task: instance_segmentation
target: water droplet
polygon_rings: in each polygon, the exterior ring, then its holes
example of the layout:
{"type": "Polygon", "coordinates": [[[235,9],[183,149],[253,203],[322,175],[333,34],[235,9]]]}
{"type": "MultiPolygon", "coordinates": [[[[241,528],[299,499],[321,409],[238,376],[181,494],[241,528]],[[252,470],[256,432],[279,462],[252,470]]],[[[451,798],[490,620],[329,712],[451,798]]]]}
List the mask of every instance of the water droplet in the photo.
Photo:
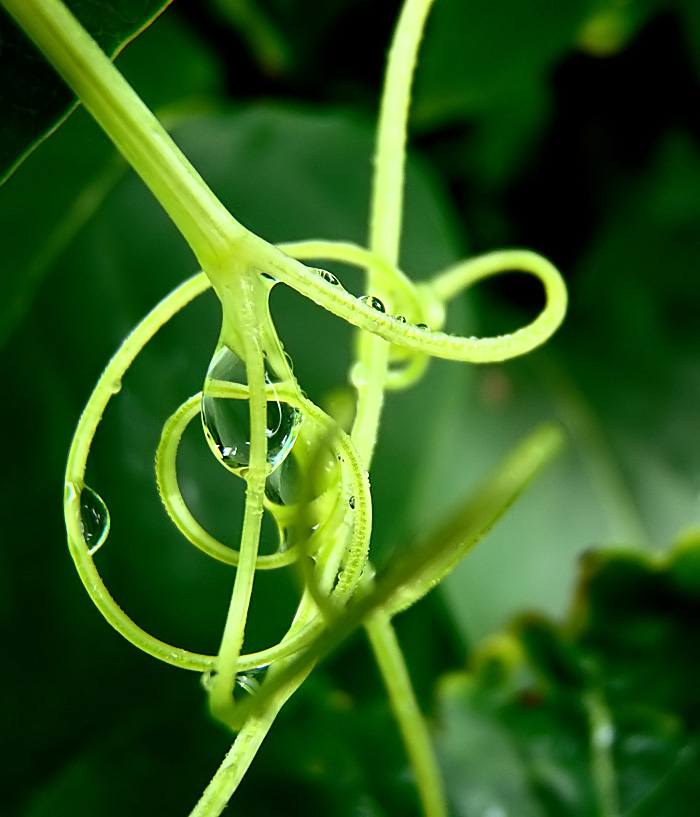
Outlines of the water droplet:
{"type": "Polygon", "coordinates": [[[335,286],[339,286],[340,284],[338,278],[330,272],[326,270],[319,268],[312,268],[320,277],[328,283],[335,286]]]}
{"type": "MultiPolygon", "coordinates": [[[[250,460],[250,424],[249,403],[244,389],[235,390],[235,386],[245,386],[247,382],[245,366],[242,360],[227,347],[223,345],[214,355],[206,376],[202,399],[202,418],[206,437],[214,453],[224,466],[235,473],[242,475],[250,460]]],[[[265,376],[269,391],[273,395],[267,402],[267,460],[273,471],[285,460],[295,442],[302,417],[301,412],[289,404],[278,399],[274,389],[273,377],[266,368],[265,376]]]]}
{"type": "Polygon", "coordinates": [[[303,476],[297,459],[293,456],[286,458],[279,468],[275,469],[268,477],[265,484],[265,493],[268,500],[277,505],[292,505],[298,502],[303,483],[303,476]]]}
{"type": "Polygon", "coordinates": [[[235,679],[235,683],[251,695],[259,691],[260,687],[260,683],[255,676],[256,675],[255,671],[249,671],[247,672],[238,674],[235,679]]]}
{"type": "Polygon", "coordinates": [[[349,507],[354,510],[356,505],[356,501],[354,496],[350,496],[349,500],[348,501],[349,507]]]}
{"type": "Polygon", "coordinates": [[[417,323],[419,324],[415,324],[416,328],[425,330],[430,331],[430,327],[427,324],[423,323],[417,323]]]}
{"type": "MultiPolygon", "coordinates": [[[[238,674],[235,678],[235,684],[239,686],[250,694],[254,694],[259,690],[262,677],[266,671],[267,667],[257,667],[238,674]]],[[[209,692],[211,688],[213,681],[217,674],[216,670],[211,670],[200,675],[200,682],[205,691],[209,692]]]]}
{"type": "Polygon", "coordinates": [[[122,387],[122,383],[121,378],[115,378],[110,385],[110,390],[113,395],[119,393],[122,387]]]}
{"type": "Polygon", "coordinates": [[[105,503],[99,495],[87,485],[83,485],[79,493],[73,485],[73,494],[79,496],[80,508],[80,520],[83,537],[91,555],[95,553],[102,545],[106,539],[110,528],[110,515],[105,503]]]}
{"type": "Polygon", "coordinates": [[[368,306],[382,313],[386,312],[383,302],[378,298],[372,295],[361,295],[358,300],[368,306]]]}
{"type": "Polygon", "coordinates": [[[405,317],[405,316],[397,314],[392,316],[394,320],[395,320],[401,323],[406,323],[407,321],[405,317]]]}

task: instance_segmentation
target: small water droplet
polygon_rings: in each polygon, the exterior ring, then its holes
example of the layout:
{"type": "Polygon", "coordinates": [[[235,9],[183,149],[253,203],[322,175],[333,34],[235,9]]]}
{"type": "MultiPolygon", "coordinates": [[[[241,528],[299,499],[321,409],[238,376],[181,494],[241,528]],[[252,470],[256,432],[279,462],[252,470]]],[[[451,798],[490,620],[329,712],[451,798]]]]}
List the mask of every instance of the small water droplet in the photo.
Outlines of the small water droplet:
{"type": "Polygon", "coordinates": [[[392,316],[394,320],[395,320],[401,323],[406,323],[407,321],[405,317],[405,316],[397,314],[392,316]]]}
{"type": "Polygon", "coordinates": [[[257,693],[260,688],[260,683],[255,676],[255,672],[253,671],[237,674],[235,681],[236,684],[251,695],[257,693]]]}
{"type": "Polygon", "coordinates": [[[121,378],[115,378],[110,385],[110,390],[113,395],[119,393],[122,387],[122,383],[121,378]]]}
{"type": "MultiPolygon", "coordinates": [[[[205,434],[212,450],[225,467],[241,476],[250,461],[250,423],[249,404],[244,393],[235,394],[231,386],[247,384],[244,362],[226,346],[222,346],[214,355],[206,376],[202,399],[202,418],[205,434]],[[228,386],[230,393],[225,393],[228,386]]],[[[267,460],[273,470],[285,460],[295,442],[302,419],[301,411],[277,398],[271,373],[266,368],[265,377],[273,395],[267,402],[267,460]]]]}
{"type": "Polygon", "coordinates": [[[85,542],[89,549],[90,555],[94,555],[106,540],[110,527],[110,516],[106,505],[100,496],[89,486],[84,485],[78,493],[73,485],[73,494],[79,496],[81,529],[85,542]]]}
{"type": "Polygon", "coordinates": [[[427,324],[423,323],[417,323],[419,324],[415,324],[416,328],[425,330],[430,331],[430,327],[427,324]]]}
{"type": "MultiPolygon", "coordinates": [[[[238,674],[235,676],[235,684],[243,689],[250,694],[254,694],[259,690],[261,681],[268,667],[257,667],[238,674]]],[[[200,678],[200,682],[205,691],[209,692],[217,673],[215,669],[201,674],[200,678]]]]}
{"type": "Polygon", "coordinates": [[[260,274],[263,279],[271,285],[273,285],[279,282],[279,279],[268,273],[264,271],[260,271],[260,274]]]}
{"type": "Polygon", "coordinates": [[[328,283],[334,286],[339,286],[340,282],[336,276],[332,273],[324,269],[320,268],[311,268],[315,272],[324,280],[328,283]]]}
{"type": "Polygon", "coordinates": [[[361,295],[358,300],[371,308],[376,310],[382,313],[385,313],[385,307],[382,301],[378,298],[372,295],[361,295]]]}
{"type": "Polygon", "coordinates": [[[376,568],[371,562],[367,562],[362,571],[362,575],[363,579],[369,580],[373,580],[376,576],[376,568]]]}
{"type": "Polygon", "coordinates": [[[349,500],[348,501],[349,507],[354,510],[356,505],[356,503],[355,496],[350,496],[349,500]]]}

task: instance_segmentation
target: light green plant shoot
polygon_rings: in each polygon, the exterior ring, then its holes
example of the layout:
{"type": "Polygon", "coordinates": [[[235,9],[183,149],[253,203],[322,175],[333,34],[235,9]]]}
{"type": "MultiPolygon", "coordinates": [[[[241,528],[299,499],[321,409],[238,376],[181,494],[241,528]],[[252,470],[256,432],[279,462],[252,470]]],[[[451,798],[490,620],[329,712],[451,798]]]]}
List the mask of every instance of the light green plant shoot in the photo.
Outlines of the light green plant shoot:
{"type": "Polygon", "coordinates": [[[425,815],[440,817],[448,812],[427,726],[418,707],[391,620],[437,584],[489,528],[560,445],[559,432],[549,427],[531,435],[432,538],[376,579],[369,558],[372,510],[368,476],[386,392],[418,382],[431,356],[476,363],[501,361],[526,353],[547,340],[563,320],[567,293],[557,270],[543,257],[526,250],[500,251],[463,261],[417,286],[401,272],[399,260],[406,133],[412,79],[420,40],[432,0],[405,0],[390,52],[378,124],[368,247],[321,239],[273,247],[243,227],[219,202],[149,110],[59,0],[1,0],[53,64],[164,207],[188,243],[203,270],[166,297],[135,327],[106,367],[81,416],[69,454],[65,482],[65,516],[71,553],[86,589],[105,618],[129,641],[155,658],[203,674],[212,714],[237,733],[235,743],[191,814],[206,817],[222,813],[282,706],[320,661],[357,626],[366,629],[406,747],[425,815]],[[165,643],[141,628],[112,599],[97,570],[96,555],[108,536],[110,520],[106,505],[84,480],[92,440],[109,400],[119,391],[122,377],[144,346],[169,319],[211,286],[222,306],[222,329],[201,393],[186,399],[164,425],[156,457],[156,479],[165,510],[181,533],[204,553],[236,568],[230,605],[217,655],[199,654],[165,643]],[[349,378],[356,391],[356,412],[349,433],[304,395],[277,335],[268,307],[269,291],[281,281],[360,330],[349,378]],[[185,427],[199,414],[213,455],[245,485],[245,508],[239,547],[234,550],[215,539],[194,519],[181,494],[176,471],[177,449],[185,427]],[[509,335],[482,338],[453,336],[442,332],[448,301],[482,279],[510,270],[527,271],[542,280],[547,305],[533,322],[509,335]],[[281,642],[255,653],[243,653],[247,617],[256,571],[296,566],[303,584],[296,614],[281,642]],[[340,261],[366,270],[366,296],[354,298],[331,273],[302,262],[340,261]],[[263,513],[272,514],[279,531],[279,552],[261,556],[258,551],[263,513]],[[237,685],[255,693],[238,702],[233,695],[237,685]]]}

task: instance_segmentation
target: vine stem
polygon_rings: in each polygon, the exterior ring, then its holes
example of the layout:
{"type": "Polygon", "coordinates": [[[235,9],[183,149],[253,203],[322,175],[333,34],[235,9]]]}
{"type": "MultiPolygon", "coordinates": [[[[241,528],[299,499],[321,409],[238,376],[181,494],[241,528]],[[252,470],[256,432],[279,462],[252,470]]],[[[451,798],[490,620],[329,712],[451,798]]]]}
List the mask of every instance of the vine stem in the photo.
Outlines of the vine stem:
{"type": "MultiPolygon", "coordinates": [[[[305,680],[313,667],[309,667],[306,671],[286,683],[267,703],[264,710],[245,720],[230,749],[194,808],[188,817],[218,817],[226,807],[233,793],[241,782],[281,708],[305,680]]],[[[309,613],[309,605],[302,603],[296,624],[300,625],[305,621],[309,613]]],[[[281,670],[289,660],[276,663],[270,668],[270,673],[281,670]]]]}
{"type": "MultiPolygon", "coordinates": [[[[407,130],[412,81],[423,31],[433,0],[406,0],[402,8],[389,53],[380,109],[374,160],[374,172],[370,219],[370,250],[391,268],[398,265],[402,216],[407,130]]],[[[364,463],[368,469],[376,443],[384,396],[384,389],[389,359],[389,344],[375,336],[361,335],[359,341],[358,362],[354,371],[360,374],[353,379],[358,392],[357,413],[351,436],[364,463]]],[[[390,307],[390,278],[377,269],[369,268],[368,273],[368,289],[390,307]]]]}
{"type": "MultiPolygon", "coordinates": [[[[393,268],[398,266],[402,217],[408,117],[412,83],[420,42],[433,0],[405,0],[390,48],[378,123],[370,220],[370,250],[383,262],[393,268]]],[[[445,817],[447,810],[441,777],[427,726],[420,711],[401,649],[389,616],[379,612],[367,618],[364,626],[375,655],[415,776],[416,784],[426,817],[445,817]]],[[[363,464],[369,469],[377,438],[383,403],[389,360],[389,343],[376,336],[362,333],[358,343],[358,359],[353,369],[353,380],[358,392],[357,412],[351,435],[363,464]]],[[[368,270],[368,291],[381,299],[390,310],[391,279],[375,267],[368,270]]]]}
{"type": "Polygon", "coordinates": [[[416,778],[416,785],[426,817],[446,817],[447,813],[440,773],[427,724],[418,705],[404,657],[389,616],[384,611],[380,610],[368,617],[365,627],[388,692],[392,711],[397,722],[416,778]]]}

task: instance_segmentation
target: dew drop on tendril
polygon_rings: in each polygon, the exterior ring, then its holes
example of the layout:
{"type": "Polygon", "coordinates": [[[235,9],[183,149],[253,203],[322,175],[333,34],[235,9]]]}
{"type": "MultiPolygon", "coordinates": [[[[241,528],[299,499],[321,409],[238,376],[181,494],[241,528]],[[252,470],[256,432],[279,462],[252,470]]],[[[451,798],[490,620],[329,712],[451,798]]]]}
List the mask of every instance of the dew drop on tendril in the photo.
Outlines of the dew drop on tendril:
{"type": "Polygon", "coordinates": [[[337,277],[332,273],[324,269],[320,268],[312,268],[320,277],[328,283],[334,286],[340,286],[340,283],[337,277]]]}
{"type": "Polygon", "coordinates": [[[354,510],[356,505],[356,503],[355,496],[351,496],[348,501],[349,507],[354,510]]]}
{"type": "MultiPolygon", "coordinates": [[[[261,681],[266,671],[267,667],[260,667],[251,669],[236,675],[234,684],[250,694],[254,694],[259,691],[261,681]]],[[[211,690],[215,678],[217,674],[215,670],[211,670],[200,675],[201,686],[208,692],[211,690]]]]}
{"type": "Polygon", "coordinates": [[[373,309],[381,313],[385,313],[385,307],[382,301],[378,298],[372,295],[361,295],[358,300],[373,309]]]}
{"type": "Polygon", "coordinates": [[[110,516],[106,505],[102,499],[93,489],[86,485],[79,486],[73,483],[68,483],[70,502],[78,502],[81,530],[85,543],[88,547],[90,555],[94,554],[102,545],[106,539],[110,528],[110,516]]]}
{"type": "Polygon", "coordinates": [[[237,685],[251,695],[259,691],[260,687],[260,683],[255,676],[255,671],[247,671],[249,672],[240,673],[236,676],[235,681],[236,685],[237,685]]]}
{"type": "Polygon", "coordinates": [[[402,315],[397,314],[392,316],[394,320],[395,320],[401,323],[405,323],[407,322],[406,318],[402,315]]]}
{"type": "MultiPolygon", "coordinates": [[[[246,384],[246,369],[242,360],[227,346],[222,346],[215,353],[206,375],[202,399],[202,419],[206,437],[213,452],[224,466],[238,474],[250,464],[250,412],[246,384]]],[[[288,403],[279,400],[275,391],[272,374],[266,369],[265,376],[268,394],[267,407],[267,460],[273,471],[285,460],[295,442],[302,417],[301,412],[288,403]]]]}

